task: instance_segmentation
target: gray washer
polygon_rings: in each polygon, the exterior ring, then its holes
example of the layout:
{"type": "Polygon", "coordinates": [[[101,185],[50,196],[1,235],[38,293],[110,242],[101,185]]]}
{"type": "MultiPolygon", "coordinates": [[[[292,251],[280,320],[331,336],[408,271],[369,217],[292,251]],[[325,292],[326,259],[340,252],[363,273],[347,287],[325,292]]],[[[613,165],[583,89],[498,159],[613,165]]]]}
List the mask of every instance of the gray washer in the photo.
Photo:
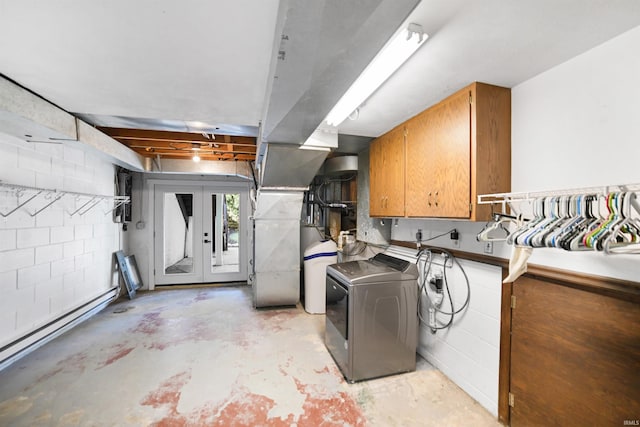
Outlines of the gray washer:
{"type": "Polygon", "coordinates": [[[417,285],[418,271],[415,264],[379,253],[372,259],[331,265],[327,267],[327,295],[325,345],[348,381],[352,382],[415,370],[418,327],[417,312],[418,289],[417,285]]]}

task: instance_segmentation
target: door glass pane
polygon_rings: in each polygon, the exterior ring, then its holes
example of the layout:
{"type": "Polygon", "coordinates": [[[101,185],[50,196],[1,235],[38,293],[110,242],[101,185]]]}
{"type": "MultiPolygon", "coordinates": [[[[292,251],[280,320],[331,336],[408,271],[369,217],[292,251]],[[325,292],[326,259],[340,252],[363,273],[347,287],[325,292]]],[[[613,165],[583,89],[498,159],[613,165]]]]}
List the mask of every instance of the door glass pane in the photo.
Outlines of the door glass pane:
{"type": "Polygon", "coordinates": [[[212,194],[212,211],[213,225],[212,223],[213,236],[211,260],[211,272],[216,273],[239,272],[240,264],[239,266],[240,204],[240,194],[236,193],[228,194],[221,193],[217,194],[212,194]]]}
{"type": "Polygon", "coordinates": [[[164,223],[163,228],[164,270],[165,274],[189,274],[193,273],[193,252],[194,248],[193,241],[193,229],[194,225],[193,212],[193,194],[187,193],[164,193],[163,213],[164,223]]]}

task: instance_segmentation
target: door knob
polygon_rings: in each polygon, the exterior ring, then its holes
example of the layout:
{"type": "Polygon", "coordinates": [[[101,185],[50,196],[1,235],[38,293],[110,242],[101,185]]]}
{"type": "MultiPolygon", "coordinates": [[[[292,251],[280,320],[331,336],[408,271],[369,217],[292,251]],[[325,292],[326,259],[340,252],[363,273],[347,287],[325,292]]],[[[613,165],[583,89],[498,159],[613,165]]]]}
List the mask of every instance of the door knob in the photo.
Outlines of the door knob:
{"type": "Polygon", "coordinates": [[[209,240],[204,240],[204,243],[211,243],[211,241],[209,240]]]}

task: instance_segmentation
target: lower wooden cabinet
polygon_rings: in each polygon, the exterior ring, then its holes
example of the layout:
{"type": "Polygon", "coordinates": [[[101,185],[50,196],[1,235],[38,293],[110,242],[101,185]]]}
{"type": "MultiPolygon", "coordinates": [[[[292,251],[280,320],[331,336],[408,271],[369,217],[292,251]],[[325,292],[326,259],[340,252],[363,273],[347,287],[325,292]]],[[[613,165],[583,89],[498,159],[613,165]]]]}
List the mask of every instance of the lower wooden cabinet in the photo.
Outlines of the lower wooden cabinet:
{"type": "Polygon", "coordinates": [[[510,421],[510,426],[609,426],[637,425],[640,415],[640,304],[632,287],[628,295],[607,295],[600,292],[611,293],[614,284],[603,279],[600,285],[596,279],[588,277],[589,286],[581,289],[579,284],[564,285],[541,279],[523,276],[514,282],[511,315],[511,333],[505,337],[510,340],[509,399],[508,414],[503,414],[502,421],[510,421]]]}

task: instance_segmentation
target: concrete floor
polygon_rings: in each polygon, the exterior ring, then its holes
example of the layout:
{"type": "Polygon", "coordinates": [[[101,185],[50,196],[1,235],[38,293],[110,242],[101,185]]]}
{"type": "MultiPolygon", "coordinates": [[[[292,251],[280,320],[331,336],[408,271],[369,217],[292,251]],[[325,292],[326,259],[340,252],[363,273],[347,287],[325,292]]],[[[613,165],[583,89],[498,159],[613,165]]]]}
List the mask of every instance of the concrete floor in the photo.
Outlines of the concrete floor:
{"type": "Polygon", "coordinates": [[[425,361],[420,360],[416,372],[351,384],[345,381],[323,344],[324,315],[308,315],[301,307],[263,310],[252,309],[250,287],[201,288],[146,292],[132,301],[120,300],[86,322],[20,360],[0,373],[0,426],[11,426],[366,426],[500,426],[492,415],[425,361]]]}

